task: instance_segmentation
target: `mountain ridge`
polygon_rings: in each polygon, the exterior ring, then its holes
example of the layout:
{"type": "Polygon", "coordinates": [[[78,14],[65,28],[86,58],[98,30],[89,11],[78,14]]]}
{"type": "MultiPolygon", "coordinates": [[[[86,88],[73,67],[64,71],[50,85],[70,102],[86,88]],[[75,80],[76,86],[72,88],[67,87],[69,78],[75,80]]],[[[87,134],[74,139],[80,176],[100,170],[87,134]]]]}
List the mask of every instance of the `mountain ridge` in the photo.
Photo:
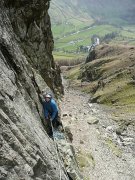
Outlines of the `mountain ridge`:
{"type": "MultiPolygon", "coordinates": [[[[98,0],[95,1],[91,0],[77,0],[73,2],[71,0],[65,1],[60,0],[59,2],[56,2],[56,0],[53,0],[51,4],[56,7],[57,7],[56,3],[60,5],[58,6],[63,8],[62,11],[66,14],[69,9],[68,10],[69,6],[72,10],[71,12],[75,12],[73,13],[77,15],[78,13],[79,12],[83,17],[86,12],[87,16],[95,20],[96,21],[103,23],[104,22],[112,24],[119,24],[123,23],[130,24],[134,23],[134,18],[133,18],[135,6],[133,3],[133,0],[129,0],[128,3],[126,0],[122,1],[122,3],[119,1],[114,1],[108,0],[110,1],[102,0],[104,1],[98,0]]],[[[52,24],[54,21],[54,19],[52,19],[52,24]]],[[[54,12],[50,11],[51,14],[54,14],[52,13],[54,12]]],[[[55,9],[56,11],[58,10],[56,9],[55,9]]],[[[71,14],[70,15],[71,17],[71,14]]]]}

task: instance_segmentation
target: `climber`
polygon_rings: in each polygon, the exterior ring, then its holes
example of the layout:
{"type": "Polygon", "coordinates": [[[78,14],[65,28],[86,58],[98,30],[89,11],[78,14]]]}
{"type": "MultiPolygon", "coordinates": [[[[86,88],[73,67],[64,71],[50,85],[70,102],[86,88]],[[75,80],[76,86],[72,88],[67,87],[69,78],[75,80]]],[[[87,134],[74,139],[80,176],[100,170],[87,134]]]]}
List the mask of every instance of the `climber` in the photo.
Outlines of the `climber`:
{"type": "Polygon", "coordinates": [[[45,101],[43,103],[43,107],[45,119],[47,123],[48,127],[48,132],[49,136],[52,136],[53,134],[52,130],[53,132],[52,125],[54,129],[55,127],[55,129],[58,128],[59,125],[63,125],[59,122],[58,118],[59,120],[58,113],[58,107],[54,99],[53,99],[51,94],[43,94],[44,99],[45,101]]]}

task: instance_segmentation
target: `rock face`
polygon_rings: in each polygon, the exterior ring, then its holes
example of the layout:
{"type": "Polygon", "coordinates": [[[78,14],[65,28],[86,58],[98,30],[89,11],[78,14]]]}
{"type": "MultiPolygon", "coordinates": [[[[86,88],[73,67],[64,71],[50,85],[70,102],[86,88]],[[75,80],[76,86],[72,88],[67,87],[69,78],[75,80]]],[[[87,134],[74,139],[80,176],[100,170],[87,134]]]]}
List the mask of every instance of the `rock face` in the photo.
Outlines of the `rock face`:
{"type": "MultiPolygon", "coordinates": [[[[65,166],[63,167],[67,173],[69,177],[69,179],[74,180],[83,180],[83,176],[81,174],[77,163],[76,156],[74,148],[71,143],[71,137],[70,139],[69,134],[65,133],[55,130],[54,129],[53,136],[54,140],[58,149],[60,160],[64,163],[61,163],[65,166]]],[[[65,131],[66,133],[66,130],[65,131]]]]}
{"type": "Polygon", "coordinates": [[[91,61],[95,60],[96,56],[95,49],[92,49],[89,53],[86,59],[85,63],[91,62],[91,61]]]}
{"type": "MultiPolygon", "coordinates": [[[[10,1],[0,1],[0,179],[7,180],[18,180],[22,179],[29,180],[33,179],[40,180],[42,179],[55,180],[59,179],[60,175],[60,171],[57,158],[54,144],[52,140],[50,140],[46,132],[42,123],[43,119],[42,110],[42,106],[40,102],[39,93],[44,89],[51,89],[54,93],[58,92],[62,93],[63,91],[59,70],[54,63],[52,55],[53,43],[50,27],[50,20],[47,12],[49,7],[49,0],[30,0],[10,1]]],[[[61,169],[62,179],[68,179],[63,169],[61,169]]]]}
{"type": "Polygon", "coordinates": [[[52,54],[52,52],[54,44],[51,30],[50,19],[48,13],[49,4],[49,0],[44,0],[46,1],[40,0],[41,1],[32,0],[28,1],[24,0],[11,2],[10,0],[5,0],[4,2],[6,15],[7,14],[9,18],[10,16],[10,22],[12,27],[15,34],[14,37],[19,44],[21,48],[22,53],[24,54],[28,61],[32,66],[34,68],[39,71],[41,75],[49,87],[56,93],[58,88],[59,92],[63,93],[63,90],[61,82],[60,74],[60,70],[54,62],[52,54]]]}

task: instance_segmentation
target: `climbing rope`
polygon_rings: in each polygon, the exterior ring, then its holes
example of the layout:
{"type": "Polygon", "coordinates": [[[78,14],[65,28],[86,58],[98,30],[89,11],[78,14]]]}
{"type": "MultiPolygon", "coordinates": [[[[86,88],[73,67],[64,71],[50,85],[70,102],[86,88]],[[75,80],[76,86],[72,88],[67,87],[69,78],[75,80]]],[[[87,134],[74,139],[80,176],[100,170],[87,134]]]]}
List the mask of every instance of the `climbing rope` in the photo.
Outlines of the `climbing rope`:
{"type": "MultiPolygon", "coordinates": [[[[54,135],[54,131],[55,131],[51,120],[51,127],[52,129],[54,142],[57,156],[59,167],[60,175],[60,179],[58,180],[62,180],[62,173],[61,168],[62,164],[61,166],[61,162],[58,152],[57,143],[54,135]]],[[[68,175],[66,170],[65,168],[65,172],[67,176],[68,177],[68,175]]],[[[68,178],[66,179],[69,180],[68,178]]]]}
{"type": "Polygon", "coordinates": [[[53,137],[55,144],[54,142],[55,146],[56,152],[59,166],[60,176],[60,180],[62,179],[61,176],[62,177],[61,173],[62,175],[61,170],[61,168],[60,161],[57,148],[57,144],[54,137],[54,128],[51,120],[50,119],[51,125],[53,136],[53,137]]]}

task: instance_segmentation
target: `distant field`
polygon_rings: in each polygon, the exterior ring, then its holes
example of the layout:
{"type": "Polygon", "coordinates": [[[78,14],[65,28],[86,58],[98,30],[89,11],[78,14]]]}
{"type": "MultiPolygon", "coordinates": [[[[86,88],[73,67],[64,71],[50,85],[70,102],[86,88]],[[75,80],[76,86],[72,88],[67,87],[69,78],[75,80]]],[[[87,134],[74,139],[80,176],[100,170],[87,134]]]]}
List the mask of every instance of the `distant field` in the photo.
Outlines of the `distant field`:
{"type": "Polygon", "coordinates": [[[54,59],[58,61],[59,60],[63,60],[61,59],[66,60],[68,59],[69,60],[81,58],[85,58],[87,54],[77,54],[69,53],[57,52],[53,52],[54,59]]]}
{"type": "Polygon", "coordinates": [[[91,25],[91,23],[87,21],[80,21],[76,19],[77,20],[73,19],[72,18],[72,23],[70,22],[71,23],[67,22],[63,22],[62,24],[56,24],[52,26],[52,30],[54,35],[54,38],[57,39],[63,37],[72,33],[78,32],[77,31],[87,27],[91,25]]]}
{"type": "MultiPolygon", "coordinates": [[[[79,46],[82,45],[88,46],[91,45],[91,38],[95,33],[97,36],[101,36],[101,37],[108,33],[115,32],[115,31],[119,31],[119,29],[110,25],[103,25],[99,26],[94,26],[88,29],[80,31],[76,31],[78,32],[75,34],[68,35],[65,37],[55,40],[55,47],[62,49],[62,48],[69,51],[74,50],[79,46]]],[[[54,33],[55,35],[55,32],[54,33]]]]}
{"type": "MultiPolygon", "coordinates": [[[[110,25],[99,25],[89,28],[85,29],[83,26],[84,30],[78,30],[76,33],[70,34],[65,35],[65,38],[60,32],[61,27],[58,32],[58,29],[53,28],[53,29],[54,38],[57,33],[58,34],[60,38],[55,38],[55,49],[56,48],[62,51],[67,51],[71,52],[72,51],[76,51],[79,46],[82,45],[87,46],[91,45],[91,37],[94,35],[96,35],[102,38],[107,34],[114,32],[117,32],[118,36],[114,39],[112,41],[113,43],[122,44],[135,44],[135,26],[132,26],[118,27],[110,25]]],[[[69,29],[65,27],[65,34],[71,30],[72,30],[72,28],[70,29],[69,27],[69,29]]],[[[61,32],[64,32],[64,28],[63,31],[61,32]]],[[[111,44],[111,41],[110,42],[111,44]]]]}

